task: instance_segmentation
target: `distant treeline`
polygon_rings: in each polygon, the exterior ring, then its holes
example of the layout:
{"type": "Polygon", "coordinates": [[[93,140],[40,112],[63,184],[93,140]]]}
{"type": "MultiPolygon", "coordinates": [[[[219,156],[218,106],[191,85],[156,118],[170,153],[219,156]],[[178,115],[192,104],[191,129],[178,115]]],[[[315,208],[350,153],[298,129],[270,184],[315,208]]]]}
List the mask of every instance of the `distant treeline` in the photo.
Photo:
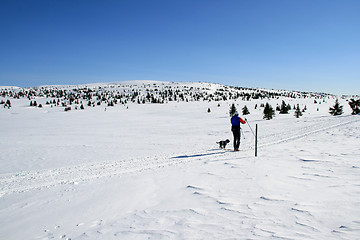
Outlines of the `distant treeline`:
{"type": "Polygon", "coordinates": [[[0,96],[4,98],[11,98],[15,99],[28,98],[30,102],[29,106],[39,106],[34,100],[37,98],[46,98],[46,105],[67,107],[74,104],[81,105],[82,110],[85,105],[94,107],[103,105],[108,106],[114,106],[117,104],[124,104],[133,103],[142,104],[151,103],[162,104],[174,101],[180,102],[207,101],[217,101],[238,100],[249,101],[253,99],[267,99],[284,97],[291,98],[307,98],[312,97],[319,98],[325,98],[332,95],[321,93],[314,93],[279,90],[270,90],[249,88],[225,86],[216,84],[204,83],[199,83],[195,86],[190,86],[193,84],[170,83],[154,84],[137,84],[131,85],[113,84],[89,87],[85,86],[49,86],[30,88],[17,88],[1,89],[0,96]]]}

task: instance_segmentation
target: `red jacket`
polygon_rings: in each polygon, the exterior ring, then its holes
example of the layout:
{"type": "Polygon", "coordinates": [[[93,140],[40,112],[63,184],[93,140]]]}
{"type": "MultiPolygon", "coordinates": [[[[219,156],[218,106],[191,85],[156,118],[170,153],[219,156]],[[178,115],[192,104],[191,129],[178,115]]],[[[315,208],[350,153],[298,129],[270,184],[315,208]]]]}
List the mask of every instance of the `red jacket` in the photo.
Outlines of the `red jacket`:
{"type": "Polygon", "coordinates": [[[232,126],[240,126],[240,123],[244,124],[247,122],[241,118],[237,115],[236,115],[231,118],[231,122],[232,126]]]}

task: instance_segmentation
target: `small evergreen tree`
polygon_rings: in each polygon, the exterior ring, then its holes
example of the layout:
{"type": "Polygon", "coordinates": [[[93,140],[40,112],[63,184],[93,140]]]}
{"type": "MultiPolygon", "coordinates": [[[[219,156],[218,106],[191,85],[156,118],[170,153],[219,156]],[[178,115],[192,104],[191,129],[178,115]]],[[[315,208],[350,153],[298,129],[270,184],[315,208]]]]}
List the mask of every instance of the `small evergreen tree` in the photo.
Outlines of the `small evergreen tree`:
{"type": "Polygon", "coordinates": [[[242,115],[246,115],[250,114],[250,113],[246,105],[242,108],[242,115]]]}
{"type": "Polygon", "coordinates": [[[334,106],[329,108],[329,113],[334,116],[335,116],[343,114],[343,106],[340,106],[338,99],[336,99],[335,104],[334,106]]]}
{"type": "Polygon", "coordinates": [[[263,113],[264,114],[263,118],[267,120],[269,120],[271,119],[275,116],[275,112],[272,107],[269,103],[266,103],[263,113]]]}
{"type": "Polygon", "coordinates": [[[230,108],[229,113],[231,117],[234,115],[237,110],[234,103],[233,103],[230,108]]]}
{"type": "Polygon", "coordinates": [[[209,107],[207,111],[209,114],[211,111],[211,109],[209,107]]]}
{"type": "Polygon", "coordinates": [[[7,100],[4,106],[4,109],[6,106],[9,110],[11,108],[11,104],[10,100],[7,100]]]}
{"type": "Polygon", "coordinates": [[[292,109],[290,104],[287,105],[288,111],[292,109]]]}
{"type": "Polygon", "coordinates": [[[356,100],[354,99],[350,99],[349,103],[348,103],[350,106],[352,110],[352,114],[355,115],[360,113],[360,99],[356,100]]]}
{"type": "Polygon", "coordinates": [[[302,111],[301,111],[298,103],[297,106],[295,109],[295,113],[294,114],[296,118],[300,118],[298,117],[302,116],[302,111]]]}
{"type": "Polygon", "coordinates": [[[280,108],[280,114],[288,114],[289,109],[287,105],[283,99],[282,104],[280,108]]]}

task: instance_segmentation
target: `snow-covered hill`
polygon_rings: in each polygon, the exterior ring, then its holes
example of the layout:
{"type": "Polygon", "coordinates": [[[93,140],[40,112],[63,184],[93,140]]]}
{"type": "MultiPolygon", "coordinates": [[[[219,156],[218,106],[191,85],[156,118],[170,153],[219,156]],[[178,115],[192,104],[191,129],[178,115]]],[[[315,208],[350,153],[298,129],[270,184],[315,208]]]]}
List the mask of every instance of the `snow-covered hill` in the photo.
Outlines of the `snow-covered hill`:
{"type": "Polygon", "coordinates": [[[195,83],[191,82],[185,83],[150,81],[127,81],[129,82],[109,83],[93,84],[66,86],[42,86],[34,88],[28,88],[6,87],[0,88],[0,95],[4,98],[10,98],[19,99],[24,98],[29,100],[28,106],[42,106],[47,105],[57,107],[64,107],[69,110],[74,109],[84,109],[86,105],[89,107],[102,106],[114,106],[118,104],[125,105],[129,103],[136,103],[140,104],[153,103],[183,102],[204,101],[246,100],[284,97],[293,98],[307,98],[312,97],[317,99],[334,98],[332,95],[320,93],[310,93],[291,91],[258,89],[234,87],[211,83],[195,83]]]}
{"type": "Polygon", "coordinates": [[[0,239],[280,239],[357,239],[360,234],[359,186],[360,178],[359,152],[360,140],[358,134],[360,127],[359,116],[353,114],[345,98],[339,100],[345,113],[335,117],[329,114],[329,107],[333,106],[336,96],[324,94],[238,88],[207,83],[170,83],[147,81],[131,82],[69,86],[44,86],[30,89],[14,88],[1,88],[0,101],[11,101],[11,108],[0,107],[0,212],[0,239]],[[232,152],[232,141],[225,150],[218,149],[217,141],[232,139],[229,120],[229,110],[233,103],[239,111],[246,105],[251,113],[245,116],[249,124],[244,125],[240,152],[232,152]],[[276,114],[273,120],[263,120],[263,104],[270,103],[274,108],[281,105],[283,100],[292,107],[289,114],[276,114]],[[257,123],[259,130],[258,157],[254,157],[254,130],[257,123]],[[298,104],[305,110],[300,118],[295,118],[293,106],[298,104]],[[72,111],[63,111],[70,106],[72,111]]]}

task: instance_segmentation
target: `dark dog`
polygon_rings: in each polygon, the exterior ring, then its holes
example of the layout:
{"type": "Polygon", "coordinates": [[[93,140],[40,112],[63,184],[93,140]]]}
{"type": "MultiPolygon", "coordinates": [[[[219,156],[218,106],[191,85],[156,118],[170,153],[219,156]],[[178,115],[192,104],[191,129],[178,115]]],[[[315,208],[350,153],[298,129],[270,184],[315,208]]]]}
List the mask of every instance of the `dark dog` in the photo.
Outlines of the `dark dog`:
{"type": "Polygon", "coordinates": [[[219,144],[220,148],[225,149],[226,145],[231,141],[228,139],[227,139],[224,141],[216,142],[219,144]]]}

